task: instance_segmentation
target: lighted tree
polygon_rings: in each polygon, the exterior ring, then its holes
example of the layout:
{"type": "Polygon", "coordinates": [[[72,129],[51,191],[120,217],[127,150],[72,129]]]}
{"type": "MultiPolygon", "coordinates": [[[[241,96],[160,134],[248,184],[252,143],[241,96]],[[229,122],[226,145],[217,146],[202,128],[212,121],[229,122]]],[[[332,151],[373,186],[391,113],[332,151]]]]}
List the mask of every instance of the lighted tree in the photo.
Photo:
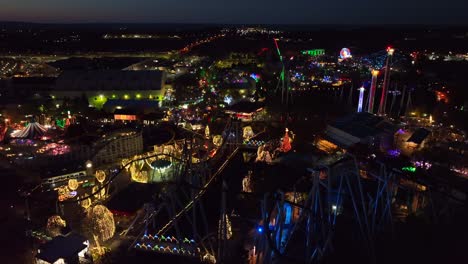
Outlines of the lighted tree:
{"type": "Polygon", "coordinates": [[[281,146],[281,151],[286,152],[290,151],[291,149],[291,144],[288,132],[289,132],[288,128],[286,128],[284,137],[283,138],[281,146]]]}
{"type": "Polygon", "coordinates": [[[208,253],[206,253],[203,257],[202,259],[203,263],[207,263],[214,264],[216,263],[216,259],[212,254],[208,253]]]}
{"type": "Polygon", "coordinates": [[[92,203],[90,198],[89,197],[81,201],[81,206],[85,209],[89,208],[92,203]]]}
{"type": "Polygon", "coordinates": [[[248,140],[254,136],[254,134],[253,130],[251,126],[247,126],[243,128],[243,138],[244,140],[248,140]]]}
{"type": "Polygon", "coordinates": [[[50,217],[49,217],[47,222],[47,226],[46,228],[47,232],[51,237],[55,237],[61,234],[61,230],[65,227],[66,227],[66,221],[62,219],[59,215],[54,215],[50,217]]]}
{"type": "Polygon", "coordinates": [[[96,245],[99,250],[101,249],[100,242],[106,241],[114,236],[115,230],[115,224],[113,215],[108,208],[102,205],[97,205],[93,207],[88,208],[84,222],[84,226],[92,235],[96,244],[96,245]]]}
{"type": "Polygon", "coordinates": [[[208,124],[205,128],[205,136],[206,138],[210,138],[210,134],[211,136],[210,131],[208,124]]]}
{"type": "Polygon", "coordinates": [[[222,218],[219,220],[218,227],[218,235],[219,239],[227,239],[229,240],[232,236],[232,229],[230,220],[227,214],[224,214],[222,218]],[[225,225],[225,231],[226,232],[224,235],[223,228],[223,221],[225,225]]]}
{"type": "Polygon", "coordinates": [[[98,182],[102,184],[106,178],[106,173],[102,170],[97,170],[95,174],[95,176],[98,182]]]}
{"type": "Polygon", "coordinates": [[[221,135],[215,135],[213,138],[213,143],[216,147],[220,147],[222,145],[223,141],[223,139],[221,135]]]}
{"type": "Polygon", "coordinates": [[[78,179],[69,179],[68,184],[68,188],[73,191],[74,191],[78,188],[79,184],[77,180],[78,179]]]}

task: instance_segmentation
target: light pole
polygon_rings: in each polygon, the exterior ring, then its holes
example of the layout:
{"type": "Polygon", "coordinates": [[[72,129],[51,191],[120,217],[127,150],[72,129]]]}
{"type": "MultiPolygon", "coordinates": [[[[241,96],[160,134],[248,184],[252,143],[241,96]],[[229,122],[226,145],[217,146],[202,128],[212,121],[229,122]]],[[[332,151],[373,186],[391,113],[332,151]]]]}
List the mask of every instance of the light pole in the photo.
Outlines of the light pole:
{"type": "Polygon", "coordinates": [[[92,161],[89,160],[85,162],[85,164],[86,172],[87,176],[92,176],[93,174],[93,165],[92,161]]]}
{"type": "Polygon", "coordinates": [[[386,107],[386,96],[390,79],[390,62],[392,58],[394,51],[394,49],[388,46],[387,51],[387,56],[385,70],[384,75],[384,79],[382,88],[382,92],[380,100],[379,108],[378,113],[380,115],[385,115],[386,107]]]}
{"type": "Polygon", "coordinates": [[[369,113],[373,113],[374,103],[376,89],[377,79],[379,72],[379,71],[374,69],[374,70],[371,71],[372,75],[371,88],[370,86],[369,96],[368,107],[368,111],[369,113]]]}

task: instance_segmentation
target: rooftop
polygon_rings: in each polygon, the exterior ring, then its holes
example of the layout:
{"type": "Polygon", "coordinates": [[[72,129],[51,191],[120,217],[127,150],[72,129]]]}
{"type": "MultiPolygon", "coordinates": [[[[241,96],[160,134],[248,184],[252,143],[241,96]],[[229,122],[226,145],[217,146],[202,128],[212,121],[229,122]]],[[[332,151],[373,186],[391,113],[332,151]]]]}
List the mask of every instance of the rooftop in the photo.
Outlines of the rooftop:
{"type": "Polygon", "coordinates": [[[365,112],[348,115],[335,121],[332,125],[334,127],[344,131],[356,137],[363,138],[376,135],[383,132],[386,133],[393,133],[397,131],[397,127],[389,122],[385,121],[383,117],[378,116],[365,112]]]}
{"type": "Polygon", "coordinates": [[[111,70],[97,70],[93,71],[65,71],[59,76],[56,82],[56,90],[69,90],[73,91],[86,90],[160,90],[165,82],[165,77],[163,71],[133,71],[111,70]]]}
{"type": "Polygon", "coordinates": [[[263,107],[263,104],[256,102],[245,101],[241,101],[237,103],[227,107],[225,111],[240,112],[247,113],[251,113],[255,112],[259,110],[263,107]]]}
{"type": "Polygon", "coordinates": [[[428,136],[429,136],[431,132],[428,130],[424,128],[418,128],[411,136],[407,141],[408,142],[412,142],[417,144],[421,144],[427,137],[428,136]]]}
{"type": "Polygon", "coordinates": [[[86,248],[85,241],[86,243],[87,239],[77,234],[72,233],[65,236],[58,236],[54,238],[46,243],[40,246],[36,258],[46,261],[50,263],[54,263],[61,258],[65,259],[77,255],[81,251],[86,248]]]}

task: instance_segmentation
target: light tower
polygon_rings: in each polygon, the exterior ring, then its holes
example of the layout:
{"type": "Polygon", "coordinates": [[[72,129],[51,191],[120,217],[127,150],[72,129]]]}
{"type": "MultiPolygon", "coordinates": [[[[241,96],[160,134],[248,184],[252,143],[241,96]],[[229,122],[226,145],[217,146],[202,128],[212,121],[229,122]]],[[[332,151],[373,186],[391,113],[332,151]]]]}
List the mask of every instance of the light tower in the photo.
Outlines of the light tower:
{"type": "Polygon", "coordinates": [[[368,109],[367,111],[370,113],[373,113],[374,101],[376,88],[378,73],[379,75],[379,71],[374,69],[374,70],[371,71],[372,77],[371,85],[369,94],[368,109]]]}
{"type": "Polygon", "coordinates": [[[282,69],[280,74],[280,78],[277,85],[277,91],[281,85],[281,100],[282,104],[284,104],[288,105],[289,101],[290,94],[289,87],[289,76],[286,72],[285,63],[284,65],[283,57],[281,54],[278,43],[278,39],[274,37],[274,41],[277,52],[278,55],[281,63],[282,69]]]}
{"type": "Polygon", "coordinates": [[[361,86],[358,90],[359,90],[360,94],[359,92],[359,98],[357,111],[358,113],[362,112],[363,100],[365,88],[361,86]]]}
{"type": "Polygon", "coordinates": [[[378,113],[380,115],[385,115],[386,103],[386,95],[390,78],[390,65],[389,65],[393,55],[394,51],[394,49],[388,46],[387,51],[387,55],[385,67],[384,78],[382,89],[382,93],[381,95],[378,113]]]}

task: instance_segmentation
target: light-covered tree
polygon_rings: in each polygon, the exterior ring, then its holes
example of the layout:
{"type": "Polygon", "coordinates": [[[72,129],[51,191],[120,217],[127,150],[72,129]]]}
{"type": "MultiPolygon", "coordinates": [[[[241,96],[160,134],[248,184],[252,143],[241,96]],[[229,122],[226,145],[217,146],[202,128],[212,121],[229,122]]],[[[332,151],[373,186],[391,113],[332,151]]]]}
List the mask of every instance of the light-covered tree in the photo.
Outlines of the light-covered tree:
{"type": "Polygon", "coordinates": [[[98,182],[102,184],[105,181],[106,177],[106,173],[102,170],[97,170],[95,174],[95,176],[98,182]]]}
{"type": "Polygon", "coordinates": [[[54,215],[50,217],[49,217],[47,222],[47,226],[46,229],[49,236],[54,237],[55,237],[61,234],[61,230],[66,227],[66,221],[61,218],[62,217],[58,215],[54,215]]]}
{"type": "Polygon", "coordinates": [[[87,209],[84,225],[85,229],[87,229],[89,233],[91,233],[95,241],[97,247],[100,248],[100,243],[108,240],[114,236],[115,230],[115,224],[113,215],[108,208],[102,205],[97,205],[87,209]]]}

